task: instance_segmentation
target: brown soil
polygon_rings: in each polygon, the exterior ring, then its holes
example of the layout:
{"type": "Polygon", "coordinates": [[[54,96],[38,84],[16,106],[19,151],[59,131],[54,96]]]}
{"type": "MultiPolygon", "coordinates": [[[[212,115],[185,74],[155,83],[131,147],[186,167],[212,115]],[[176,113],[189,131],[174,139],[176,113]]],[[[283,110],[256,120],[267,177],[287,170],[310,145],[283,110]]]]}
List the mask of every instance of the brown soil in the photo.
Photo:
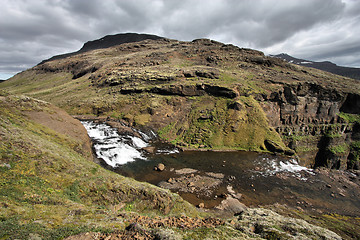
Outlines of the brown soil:
{"type": "Polygon", "coordinates": [[[119,231],[110,234],[90,232],[77,235],[66,238],[66,240],[92,240],[115,239],[159,239],[158,233],[149,229],[162,228],[176,228],[186,230],[201,228],[214,228],[221,225],[225,225],[225,221],[217,218],[192,218],[184,216],[180,217],[156,217],[152,218],[147,216],[141,216],[137,215],[129,216],[126,214],[122,214],[118,216],[125,218],[129,222],[129,226],[123,231],[119,231]]]}
{"type": "Polygon", "coordinates": [[[50,112],[42,111],[24,111],[25,114],[29,119],[47,127],[61,134],[69,136],[78,142],[82,144],[81,149],[79,149],[84,156],[88,156],[92,160],[91,154],[88,154],[92,152],[91,148],[91,142],[87,134],[86,130],[80,122],[80,121],[75,119],[71,117],[63,110],[54,106],[49,106],[51,107],[50,112]]]}

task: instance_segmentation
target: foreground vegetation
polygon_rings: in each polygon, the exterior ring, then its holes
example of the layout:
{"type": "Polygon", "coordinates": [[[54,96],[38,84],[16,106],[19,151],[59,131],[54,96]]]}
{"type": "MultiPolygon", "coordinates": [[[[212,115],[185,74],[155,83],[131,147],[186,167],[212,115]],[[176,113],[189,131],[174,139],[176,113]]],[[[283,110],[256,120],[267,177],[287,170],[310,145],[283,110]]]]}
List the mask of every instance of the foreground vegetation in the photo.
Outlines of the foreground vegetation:
{"type": "MultiPolygon", "coordinates": [[[[73,123],[74,119],[65,113],[47,103],[26,97],[8,96],[1,96],[0,107],[0,157],[0,168],[1,180],[0,187],[1,218],[0,229],[1,237],[22,238],[27,238],[27,233],[33,232],[45,237],[57,236],[62,237],[79,232],[98,229],[105,231],[112,229],[121,229],[125,227],[126,219],[119,219],[117,215],[119,210],[140,212],[144,214],[168,214],[197,216],[195,208],[185,202],[177,195],[165,190],[157,188],[149,184],[137,182],[106,170],[93,162],[91,152],[83,153],[82,148],[84,143],[65,134],[60,133],[37,122],[29,116],[40,113],[51,116],[54,126],[59,122],[73,123]]],[[[86,134],[85,130],[81,134],[86,134]]]]}

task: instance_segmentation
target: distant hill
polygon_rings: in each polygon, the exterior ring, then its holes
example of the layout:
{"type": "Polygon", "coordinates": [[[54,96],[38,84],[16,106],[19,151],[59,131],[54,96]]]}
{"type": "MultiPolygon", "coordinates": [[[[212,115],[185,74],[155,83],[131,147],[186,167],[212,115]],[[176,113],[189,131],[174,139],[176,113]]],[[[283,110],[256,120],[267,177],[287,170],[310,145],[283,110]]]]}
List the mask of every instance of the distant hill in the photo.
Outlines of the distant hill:
{"type": "Polygon", "coordinates": [[[318,62],[307,60],[295,58],[287,54],[283,53],[276,55],[272,55],[270,56],[280,58],[294,64],[295,64],[307,67],[310,67],[318,69],[329,72],[335,74],[355,79],[360,80],[360,68],[355,68],[339,66],[331,62],[327,61],[322,62],[318,62]]]}
{"type": "Polygon", "coordinates": [[[49,61],[61,59],[79,54],[93,50],[98,49],[102,49],[122,44],[127,43],[137,42],[149,39],[155,40],[162,39],[164,38],[154,35],[147,34],[127,33],[121,33],[123,34],[109,35],[108,35],[99,39],[91,41],[86,42],[81,49],[75,52],[58,55],[52,57],[46,60],[43,60],[39,65],[41,64],[49,61]]]}

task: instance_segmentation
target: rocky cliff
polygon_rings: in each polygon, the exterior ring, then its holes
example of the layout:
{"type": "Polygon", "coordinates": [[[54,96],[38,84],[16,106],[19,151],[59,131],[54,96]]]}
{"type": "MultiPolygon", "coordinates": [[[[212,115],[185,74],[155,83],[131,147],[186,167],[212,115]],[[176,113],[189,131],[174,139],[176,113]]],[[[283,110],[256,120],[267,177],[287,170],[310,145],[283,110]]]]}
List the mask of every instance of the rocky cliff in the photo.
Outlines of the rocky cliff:
{"type": "Polygon", "coordinates": [[[261,52],[205,39],[200,39],[188,42],[160,38],[134,42],[124,42],[112,47],[83,52],[76,55],[43,63],[16,76],[2,84],[2,87],[16,93],[23,93],[52,102],[72,114],[91,114],[125,122],[129,125],[142,128],[151,128],[157,131],[162,138],[185,149],[230,149],[277,152],[291,155],[298,154],[303,165],[318,166],[326,166],[332,168],[359,168],[359,130],[360,88],[358,81],[313,69],[306,68],[285,62],[276,58],[267,57],[261,52]]]}
{"type": "Polygon", "coordinates": [[[269,96],[264,96],[260,100],[269,120],[270,123],[282,137],[287,146],[296,151],[302,158],[304,164],[340,169],[352,168],[359,169],[358,155],[359,125],[358,117],[360,113],[360,95],[338,91],[337,89],[328,89],[317,84],[305,82],[287,86],[284,86],[282,90],[273,93],[269,96]]]}

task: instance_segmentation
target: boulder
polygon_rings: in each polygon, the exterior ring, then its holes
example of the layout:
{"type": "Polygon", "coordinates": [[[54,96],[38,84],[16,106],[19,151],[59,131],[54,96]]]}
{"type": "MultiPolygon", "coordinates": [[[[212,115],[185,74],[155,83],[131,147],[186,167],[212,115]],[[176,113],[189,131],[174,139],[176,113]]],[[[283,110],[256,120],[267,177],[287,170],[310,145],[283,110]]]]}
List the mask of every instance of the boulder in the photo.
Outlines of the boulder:
{"type": "Polygon", "coordinates": [[[159,171],[164,171],[165,169],[165,165],[161,163],[159,163],[154,169],[154,170],[159,171]]]}
{"type": "Polygon", "coordinates": [[[228,106],[228,109],[231,109],[239,111],[243,109],[243,105],[240,103],[236,101],[232,103],[231,102],[228,106]]]}
{"type": "Polygon", "coordinates": [[[241,213],[247,209],[247,207],[237,199],[234,198],[230,196],[227,196],[227,198],[221,202],[221,204],[216,207],[217,209],[226,211],[230,212],[235,215],[236,215],[241,213]]]}
{"type": "Polygon", "coordinates": [[[284,151],[284,149],[278,144],[271,140],[265,140],[264,143],[266,147],[269,151],[274,152],[283,153],[284,151]]]}
{"type": "Polygon", "coordinates": [[[146,147],[142,148],[143,150],[151,154],[155,153],[155,147],[149,146],[151,147],[146,147]]]}

